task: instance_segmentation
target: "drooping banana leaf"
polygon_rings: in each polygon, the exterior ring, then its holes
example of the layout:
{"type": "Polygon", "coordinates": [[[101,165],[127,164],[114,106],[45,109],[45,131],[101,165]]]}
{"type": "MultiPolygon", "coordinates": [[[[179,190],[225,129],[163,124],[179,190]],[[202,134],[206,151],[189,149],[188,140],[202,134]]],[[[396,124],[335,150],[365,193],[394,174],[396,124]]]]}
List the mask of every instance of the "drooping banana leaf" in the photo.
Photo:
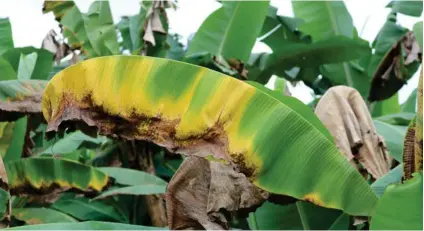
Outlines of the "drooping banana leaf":
{"type": "Polygon", "coordinates": [[[41,114],[41,105],[42,95],[47,82],[42,80],[9,80],[7,81],[0,81],[0,121],[12,121],[17,119],[27,114],[41,114]]]}
{"type": "Polygon", "coordinates": [[[93,167],[81,164],[77,162],[52,158],[29,158],[6,162],[5,165],[6,170],[9,180],[9,187],[12,193],[17,193],[26,192],[24,193],[38,192],[45,193],[57,188],[66,189],[72,188],[84,191],[100,191],[108,184],[108,176],[93,167]]]}
{"type": "Polygon", "coordinates": [[[216,158],[231,162],[257,186],[272,193],[287,195],[312,202],[325,207],[341,209],[350,214],[359,215],[366,215],[373,211],[377,201],[376,196],[363,178],[338,151],[327,131],[315,116],[310,108],[294,98],[279,95],[278,99],[260,89],[223,74],[208,69],[171,60],[136,56],[111,56],[87,60],[63,70],[54,77],[46,88],[43,98],[43,113],[48,125],[47,132],[56,132],[64,127],[64,122],[79,121],[83,124],[99,129],[101,134],[129,139],[148,140],[178,153],[202,156],[212,155],[216,158]]]}

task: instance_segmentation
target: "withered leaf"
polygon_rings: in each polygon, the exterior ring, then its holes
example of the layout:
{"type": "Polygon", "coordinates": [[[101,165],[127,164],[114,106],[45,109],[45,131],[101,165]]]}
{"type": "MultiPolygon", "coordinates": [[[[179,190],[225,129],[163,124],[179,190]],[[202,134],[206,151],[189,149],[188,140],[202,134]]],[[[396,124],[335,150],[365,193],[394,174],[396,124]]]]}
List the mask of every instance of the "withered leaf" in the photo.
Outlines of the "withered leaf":
{"type": "Polygon", "coordinates": [[[41,47],[47,50],[48,50],[54,54],[54,59],[57,64],[59,64],[62,59],[68,55],[72,53],[71,49],[67,44],[62,42],[63,43],[58,42],[56,38],[57,34],[53,29],[48,32],[48,33],[42,42],[42,46],[41,47]]]}
{"type": "Polygon", "coordinates": [[[248,179],[243,174],[236,172],[231,166],[219,162],[209,161],[203,158],[192,156],[186,158],[167,186],[166,200],[168,219],[168,224],[171,229],[228,229],[228,212],[232,212],[257,207],[268,198],[268,194],[250,183],[248,179]]]}
{"type": "Polygon", "coordinates": [[[315,112],[318,117],[328,129],[335,139],[337,147],[344,153],[346,157],[358,170],[360,169],[355,162],[359,162],[373,178],[378,179],[387,173],[390,169],[391,158],[388,154],[386,146],[382,137],[378,135],[375,128],[369,112],[366,105],[358,91],[353,88],[345,86],[337,86],[329,89],[320,100],[316,107],[315,112]]]}
{"type": "Polygon", "coordinates": [[[45,87],[47,85],[47,81],[39,80],[11,80],[0,82],[0,121],[13,121],[27,114],[41,114],[42,109],[41,106],[42,95],[45,87]]]}
{"type": "Polygon", "coordinates": [[[371,87],[368,100],[373,101],[378,101],[390,98],[393,95],[405,84],[408,79],[412,76],[409,69],[417,68],[422,59],[422,54],[415,36],[412,32],[409,32],[404,36],[389,50],[381,61],[374,75],[371,83],[371,87]]]}
{"type": "Polygon", "coordinates": [[[165,9],[171,6],[173,6],[172,5],[171,1],[167,0],[153,0],[151,6],[148,10],[146,17],[145,23],[143,28],[144,32],[143,39],[144,41],[148,42],[154,46],[156,45],[155,37],[154,36],[154,32],[157,32],[165,34],[167,33],[161,20],[161,17],[164,17],[167,22],[167,17],[165,9]]]}

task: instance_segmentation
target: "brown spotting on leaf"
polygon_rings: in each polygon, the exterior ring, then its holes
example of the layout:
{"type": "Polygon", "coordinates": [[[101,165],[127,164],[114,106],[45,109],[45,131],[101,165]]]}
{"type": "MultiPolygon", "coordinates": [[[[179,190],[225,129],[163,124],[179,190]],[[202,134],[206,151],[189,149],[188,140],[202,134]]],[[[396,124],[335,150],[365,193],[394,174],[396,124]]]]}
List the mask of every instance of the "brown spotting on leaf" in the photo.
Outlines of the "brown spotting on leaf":
{"type": "Polygon", "coordinates": [[[404,140],[403,159],[403,173],[404,180],[411,179],[412,177],[412,173],[415,172],[415,157],[414,153],[415,133],[415,122],[413,122],[408,129],[404,140]]]}
{"type": "MultiPolygon", "coordinates": [[[[143,140],[151,142],[166,148],[172,152],[188,155],[194,155],[204,157],[211,154],[218,159],[230,160],[239,167],[239,171],[251,178],[255,178],[255,166],[245,166],[244,158],[242,153],[228,153],[228,138],[223,129],[223,124],[219,121],[213,126],[208,128],[201,134],[197,134],[192,136],[181,138],[176,137],[176,128],[180,122],[179,119],[175,120],[165,120],[159,115],[155,117],[150,117],[140,114],[135,113],[136,109],[126,119],[120,116],[108,114],[102,107],[94,104],[89,93],[79,102],[75,102],[73,95],[65,95],[62,99],[59,110],[53,118],[49,118],[47,130],[48,136],[67,128],[74,129],[77,125],[82,131],[98,130],[100,134],[110,136],[116,138],[123,138],[127,140],[143,140]],[[147,129],[140,129],[141,126],[147,126],[147,129]]],[[[47,107],[48,113],[51,115],[50,107],[47,107]]]]}
{"type": "Polygon", "coordinates": [[[329,89],[320,100],[315,110],[316,114],[333,136],[337,147],[346,157],[354,167],[360,170],[355,161],[358,161],[374,179],[378,179],[387,173],[390,169],[391,158],[388,154],[386,146],[382,137],[377,134],[374,124],[366,105],[358,91],[352,88],[345,86],[337,86],[329,89]]]}

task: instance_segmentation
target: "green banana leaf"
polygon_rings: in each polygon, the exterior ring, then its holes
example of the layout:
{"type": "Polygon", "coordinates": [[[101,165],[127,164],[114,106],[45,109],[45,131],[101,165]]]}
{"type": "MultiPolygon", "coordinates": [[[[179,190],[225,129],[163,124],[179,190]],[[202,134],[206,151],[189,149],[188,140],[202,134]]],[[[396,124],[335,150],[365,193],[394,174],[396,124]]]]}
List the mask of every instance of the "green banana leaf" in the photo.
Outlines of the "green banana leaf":
{"type": "Polygon", "coordinates": [[[406,101],[401,105],[401,108],[402,112],[407,112],[414,113],[416,112],[417,100],[417,89],[415,89],[408,97],[406,101]]]}
{"type": "Polygon", "coordinates": [[[376,117],[399,113],[401,112],[401,106],[400,108],[398,93],[395,94],[389,98],[381,101],[375,102],[373,106],[372,107],[372,112],[371,110],[372,117],[376,117]]]}
{"type": "Polygon", "coordinates": [[[376,128],[378,134],[383,137],[388,149],[391,156],[399,162],[402,163],[403,161],[402,155],[403,153],[403,141],[407,130],[407,126],[404,126],[394,125],[377,120],[374,120],[374,124],[376,128]]]}
{"type": "Polygon", "coordinates": [[[293,9],[295,16],[304,20],[305,22],[299,26],[299,30],[307,34],[311,35],[313,40],[316,41],[327,39],[336,35],[350,38],[354,38],[354,28],[352,19],[343,1],[292,1],[293,9]]]}
{"type": "Polygon", "coordinates": [[[37,58],[38,56],[36,52],[34,52],[27,55],[21,54],[19,63],[17,75],[17,79],[22,80],[26,80],[30,79],[36,65],[37,58]]]}
{"type": "Polygon", "coordinates": [[[43,113],[48,125],[47,132],[57,132],[63,120],[70,121],[78,120],[98,128],[101,134],[119,136],[128,139],[148,140],[179,153],[191,154],[208,150],[206,155],[212,154],[216,158],[225,159],[237,166],[256,186],[273,193],[287,195],[312,202],[321,206],[344,210],[347,214],[360,215],[369,215],[374,209],[378,199],[361,175],[355,170],[337,149],[324,126],[319,121],[310,108],[294,98],[282,96],[281,101],[257,88],[229,76],[201,67],[170,60],[149,57],[131,56],[112,56],[86,60],[59,72],[47,85],[43,98],[43,113]]]}
{"type": "Polygon", "coordinates": [[[310,203],[298,201],[297,203],[286,205],[280,205],[266,202],[253,213],[249,213],[248,221],[250,229],[255,230],[326,230],[334,228],[338,230],[344,230],[348,229],[349,223],[349,216],[341,212],[336,210],[323,208],[310,203]]]}
{"type": "Polygon", "coordinates": [[[42,10],[43,14],[45,14],[49,12],[53,12],[54,15],[56,20],[59,21],[61,21],[60,20],[67,10],[75,5],[76,4],[72,1],[45,1],[43,5],[43,9],[42,10]]]}
{"type": "Polygon", "coordinates": [[[12,35],[12,31],[10,21],[8,18],[0,18],[0,55],[6,51],[7,50],[14,47],[13,39],[12,35]]]}
{"type": "Polygon", "coordinates": [[[244,62],[248,61],[251,51],[263,25],[269,6],[269,1],[224,1],[221,8],[212,13],[202,24],[191,41],[186,55],[191,55],[202,52],[208,52],[214,55],[219,55],[229,59],[238,59],[244,62]]]}
{"type": "Polygon", "coordinates": [[[402,179],[403,173],[403,166],[404,165],[400,164],[385,175],[382,177],[376,180],[371,186],[372,190],[373,189],[377,196],[381,197],[383,194],[386,188],[391,184],[400,183],[402,179]]]}
{"type": "Polygon", "coordinates": [[[8,214],[8,208],[9,204],[10,196],[8,192],[0,188],[0,220],[2,221],[8,214]]]}
{"type": "Polygon", "coordinates": [[[45,148],[40,154],[63,154],[70,153],[75,151],[79,148],[84,145],[98,145],[102,143],[106,142],[107,139],[105,137],[99,136],[96,138],[91,137],[85,134],[80,131],[76,131],[71,133],[64,136],[63,138],[56,141],[50,146],[45,148]]]}
{"type": "Polygon", "coordinates": [[[140,185],[125,187],[111,189],[101,193],[100,195],[95,198],[94,199],[94,200],[103,199],[111,196],[122,195],[147,195],[160,194],[164,194],[166,190],[166,185],[145,184],[147,185],[140,185]]]}
{"type": "Polygon", "coordinates": [[[6,162],[20,159],[22,155],[24,147],[25,142],[25,138],[27,126],[27,117],[23,117],[14,122],[1,122],[2,131],[0,139],[0,154],[4,162],[6,162]]]}
{"type": "Polygon", "coordinates": [[[58,188],[63,188],[65,189],[72,188],[84,191],[100,191],[108,184],[108,176],[96,169],[92,167],[71,161],[51,158],[29,158],[25,159],[17,160],[4,163],[9,180],[9,187],[12,193],[18,193],[23,192],[27,193],[34,192],[49,192],[53,189],[58,188]]]}
{"type": "Polygon", "coordinates": [[[34,225],[38,224],[55,223],[73,222],[77,222],[78,221],[74,218],[66,214],[52,209],[44,208],[16,208],[12,209],[12,215],[15,219],[23,221],[27,224],[34,225]]]}
{"type": "MultiPolygon", "coordinates": [[[[351,39],[352,43],[358,43],[350,49],[349,55],[353,55],[352,50],[357,50],[358,54],[361,52],[360,58],[365,59],[372,54],[367,42],[358,37],[351,17],[343,1],[292,1],[293,9],[295,16],[303,19],[306,23],[299,25],[299,30],[311,36],[313,41],[326,41],[335,37],[345,37],[345,40],[351,39]],[[361,49],[357,49],[361,43],[363,44],[361,49]]],[[[331,81],[331,85],[345,85],[350,86],[358,90],[363,97],[367,96],[369,89],[369,83],[371,79],[364,68],[356,62],[351,61],[346,63],[349,59],[344,59],[342,63],[332,63],[326,64],[320,67],[320,72],[323,77],[331,81]]],[[[325,55],[330,57],[333,55],[325,55]]],[[[329,53],[323,53],[323,55],[329,53]]]]}
{"type": "Polygon", "coordinates": [[[388,186],[384,192],[377,206],[375,213],[372,217],[370,225],[371,230],[423,230],[423,185],[422,172],[413,173],[413,178],[402,183],[388,186]]]}
{"type": "Polygon", "coordinates": [[[391,114],[375,118],[373,119],[379,121],[393,125],[408,126],[411,120],[415,117],[415,113],[406,112],[403,112],[399,113],[391,114]]]}
{"type": "Polygon", "coordinates": [[[30,46],[27,47],[15,48],[7,50],[6,52],[2,54],[2,57],[9,62],[17,74],[19,76],[19,68],[21,60],[21,56],[23,55],[25,56],[36,52],[36,60],[32,71],[30,76],[25,76],[25,74],[20,74],[26,77],[24,79],[29,79],[46,80],[48,77],[53,65],[53,54],[45,49],[40,49],[30,46]]]}
{"type": "Polygon", "coordinates": [[[116,183],[123,185],[129,185],[133,186],[140,185],[147,185],[145,184],[154,185],[161,185],[166,187],[167,183],[167,182],[156,176],[142,171],[138,171],[136,170],[123,168],[113,167],[99,167],[95,169],[97,169],[110,177],[114,178],[116,183]]]}
{"type": "Polygon", "coordinates": [[[59,199],[51,205],[52,208],[62,212],[70,215],[78,219],[83,221],[87,220],[106,221],[112,221],[126,223],[128,222],[126,217],[125,217],[114,207],[108,204],[98,201],[92,201],[87,198],[80,197],[80,198],[59,199]]]}
{"type": "Polygon", "coordinates": [[[6,81],[0,81],[0,121],[13,121],[27,114],[41,114],[41,101],[43,92],[46,85],[48,81],[38,80],[10,80],[6,81]]]}
{"type": "Polygon", "coordinates": [[[119,47],[116,33],[111,11],[110,6],[108,1],[96,1],[91,4],[87,13],[82,16],[87,34],[87,36],[93,48],[96,53],[102,56],[107,55],[119,54],[119,47]]]}
{"type": "Polygon", "coordinates": [[[128,187],[113,188],[101,193],[99,196],[94,199],[102,199],[110,196],[119,195],[140,195],[163,194],[166,190],[167,182],[156,176],[140,171],[130,169],[111,167],[100,167],[96,168],[109,176],[115,179],[115,182],[121,185],[131,185],[128,187]]]}
{"type": "Polygon", "coordinates": [[[423,8],[423,2],[421,1],[408,1],[396,0],[392,0],[386,7],[392,8],[392,11],[404,14],[409,16],[413,16],[417,17],[421,16],[423,8]]]}
{"type": "Polygon", "coordinates": [[[421,51],[423,51],[423,22],[421,21],[416,23],[415,23],[413,27],[413,30],[416,37],[418,43],[420,47],[421,51]]]}
{"type": "Polygon", "coordinates": [[[1,81],[8,80],[12,80],[17,78],[17,76],[16,72],[11,65],[7,60],[1,57],[0,58],[0,79],[1,81]]]}

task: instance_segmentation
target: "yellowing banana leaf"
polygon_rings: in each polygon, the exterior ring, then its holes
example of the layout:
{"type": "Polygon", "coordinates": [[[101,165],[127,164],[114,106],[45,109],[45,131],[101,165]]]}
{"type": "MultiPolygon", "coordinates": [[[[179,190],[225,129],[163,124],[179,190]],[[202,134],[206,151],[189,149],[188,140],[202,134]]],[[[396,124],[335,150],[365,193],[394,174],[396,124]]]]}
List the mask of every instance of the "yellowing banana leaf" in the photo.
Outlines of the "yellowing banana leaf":
{"type": "Polygon", "coordinates": [[[19,72],[19,68],[22,55],[28,55],[32,53],[36,53],[36,59],[31,75],[26,78],[29,79],[47,80],[49,73],[52,69],[54,58],[53,60],[54,54],[49,51],[45,49],[40,49],[31,46],[23,47],[10,49],[3,53],[2,57],[9,62],[17,74],[19,72]]]}
{"type": "Polygon", "coordinates": [[[36,225],[20,226],[7,229],[8,230],[167,230],[166,228],[160,227],[154,227],[134,225],[118,223],[108,222],[90,221],[85,222],[73,223],[62,223],[46,224],[36,225]]]}
{"type": "Polygon", "coordinates": [[[47,82],[42,80],[9,80],[7,81],[0,81],[0,121],[12,121],[17,119],[27,114],[41,114],[41,105],[42,95],[47,82]]]}
{"type": "Polygon", "coordinates": [[[24,192],[24,193],[39,192],[43,193],[50,192],[55,189],[68,189],[72,188],[84,191],[101,191],[107,184],[108,180],[108,176],[94,168],[77,162],[51,158],[28,158],[5,163],[6,170],[9,180],[9,187],[12,193],[18,194],[24,192]]]}
{"type": "Polygon", "coordinates": [[[372,217],[370,227],[371,230],[423,230],[423,183],[422,172],[413,173],[413,178],[408,180],[401,184],[392,185],[388,186],[382,196],[372,217]]]}
{"type": "Polygon", "coordinates": [[[279,99],[253,86],[218,72],[192,65],[170,60],[149,57],[131,56],[112,56],[86,60],[59,72],[50,82],[46,88],[43,98],[43,114],[48,123],[47,132],[56,132],[72,122],[83,124],[99,129],[101,134],[128,139],[149,140],[174,152],[205,157],[212,154],[216,158],[223,159],[230,162],[249,178],[256,186],[272,193],[286,195],[309,201],[324,207],[341,209],[350,214],[357,215],[368,215],[373,210],[378,199],[367,183],[339,152],[322,124],[317,125],[319,120],[314,116],[312,110],[294,98],[279,95],[279,99]]]}
{"type": "Polygon", "coordinates": [[[50,223],[74,222],[78,221],[74,218],[66,214],[56,210],[45,208],[14,208],[12,212],[12,215],[15,219],[23,221],[28,224],[32,225],[50,223]]]}

